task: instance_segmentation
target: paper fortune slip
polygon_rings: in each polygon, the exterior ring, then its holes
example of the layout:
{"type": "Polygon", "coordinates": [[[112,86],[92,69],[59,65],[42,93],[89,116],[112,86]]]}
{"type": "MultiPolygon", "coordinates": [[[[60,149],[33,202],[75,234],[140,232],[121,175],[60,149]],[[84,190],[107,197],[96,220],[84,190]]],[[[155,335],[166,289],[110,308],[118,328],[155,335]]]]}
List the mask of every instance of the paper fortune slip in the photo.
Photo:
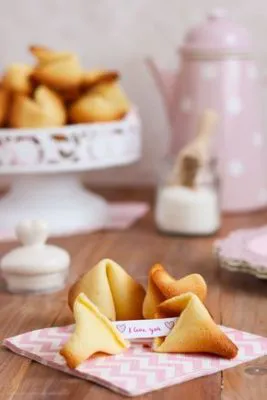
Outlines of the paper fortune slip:
{"type": "Polygon", "coordinates": [[[156,337],[167,336],[168,334],[174,326],[177,319],[176,317],[174,318],[169,318],[149,320],[120,321],[112,322],[118,331],[122,334],[124,338],[129,339],[133,339],[152,338],[156,337]]]}

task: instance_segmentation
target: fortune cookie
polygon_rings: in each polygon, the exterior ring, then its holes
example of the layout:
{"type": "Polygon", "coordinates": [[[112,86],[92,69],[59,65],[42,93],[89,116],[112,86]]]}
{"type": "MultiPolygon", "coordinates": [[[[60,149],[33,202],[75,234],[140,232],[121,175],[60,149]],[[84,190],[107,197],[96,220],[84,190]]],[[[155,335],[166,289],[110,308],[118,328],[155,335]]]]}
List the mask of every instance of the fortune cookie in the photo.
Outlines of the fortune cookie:
{"type": "Polygon", "coordinates": [[[143,314],[144,318],[150,319],[154,318],[156,311],[156,306],[160,303],[165,299],[168,299],[190,291],[198,296],[201,301],[204,301],[207,293],[207,286],[205,281],[201,275],[197,274],[192,274],[188,275],[181,279],[177,280],[169,275],[162,265],[156,263],[151,269],[149,273],[149,281],[148,288],[144,302],[143,307],[143,314]]]}
{"type": "Polygon", "coordinates": [[[66,118],[66,114],[63,102],[61,100],[58,95],[45,86],[39,86],[35,91],[32,98],[19,94],[14,96],[13,103],[10,112],[9,122],[12,127],[17,128],[54,127],[64,125],[66,118]]]}
{"type": "Polygon", "coordinates": [[[113,82],[118,80],[119,78],[119,74],[117,71],[97,70],[89,70],[91,71],[86,71],[83,73],[81,86],[82,85],[84,87],[88,89],[100,83],[113,82]]]}
{"type": "Polygon", "coordinates": [[[73,53],[62,51],[55,51],[48,47],[39,45],[31,45],[30,47],[29,45],[29,50],[32,54],[37,60],[40,64],[50,63],[51,62],[69,55],[73,53]]]}
{"type": "Polygon", "coordinates": [[[148,283],[147,292],[144,300],[143,307],[143,317],[147,319],[153,319],[155,316],[156,310],[158,305],[164,301],[166,299],[157,287],[153,281],[152,277],[150,272],[150,275],[148,279],[148,283]]]}
{"type": "Polygon", "coordinates": [[[77,101],[84,93],[84,89],[83,89],[80,87],[73,87],[75,88],[71,88],[63,90],[58,90],[56,91],[57,93],[62,99],[63,100],[67,107],[75,101],[77,101]]]}
{"type": "Polygon", "coordinates": [[[117,82],[111,81],[109,82],[104,82],[93,87],[91,93],[97,94],[102,96],[108,101],[115,104],[118,111],[119,109],[121,113],[125,115],[129,110],[130,108],[130,104],[127,97],[122,88],[117,82]]]}
{"type": "Polygon", "coordinates": [[[168,353],[212,353],[228,359],[234,358],[238,354],[238,349],[234,343],[223,333],[213,320],[204,305],[195,294],[189,292],[178,296],[174,297],[163,302],[157,307],[158,311],[157,318],[170,317],[179,316],[173,328],[166,338],[155,338],[153,341],[153,349],[155,352],[168,353]]]}
{"type": "Polygon", "coordinates": [[[10,94],[8,90],[5,87],[1,86],[0,87],[0,126],[3,126],[7,120],[8,114],[9,104],[10,98],[10,94]]]}
{"type": "Polygon", "coordinates": [[[58,52],[39,46],[31,46],[30,49],[33,55],[37,57],[38,63],[32,73],[32,78],[41,84],[46,85],[56,90],[65,90],[80,86],[82,79],[82,68],[77,56],[75,54],[68,52],[58,52]]]}
{"type": "Polygon", "coordinates": [[[76,324],[74,331],[64,346],[61,348],[60,353],[65,359],[69,368],[75,368],[94,354],[99,353],[112,354],[112,355],[120,353],[129,347],[128,342],[124,340],[120,332],[112,324],[84,294],[81,292],[75,301],[73,311],[76,324]]]}
{"type": "Polygon", "coordinates": [[[123,268],[114,261],[107,259],[103,259],[89,271],[85,274],[69,289],[68,300],[70,308],[72,309],[76,298],[81,292],[85,293],[88,298],[94,303],[105,316],[112,320],[133,320],[142,318],[142,306],[145,295],[145,289],[129,275],[125,272],[123,268]]]}
{"type": "Polygon", "coordinates": [[[126,115],[130,108],[130,105],[127,98],[119,85],[113,82],[105,82],[94,87],[72,104],[69,111],[69,117],[72,122],[76,123],[99,122],[106,122],[120,120],[126,115]]]}
{"type": "Polygon", "coordinates": [[[35,58],[36,57],[39,62],[42,63],[49,61],[55,57],[55,54],[58,54],[58,51],[57,53],[45,46],[35,45],[31,45],[30,47],[29,45],[29,50],[32,54],[35,58]]]}
{"type": "Polygon", "coordinates": [[[13,64],[9,66],[4,74],[2,83],[5,88],[9,91],[26,95],[30,94],[32,90],[31,75],[33,68],[25,64],[16,63],[18,64],[13,64]]]}
{"type": "Polygon", "coordinates": [[[69,114],[70,120],[74,123],[87,123],[106,122],[120,120],[124,115],[124,113],[118,112],[112,103],[108,102],[100,95],[95,95],[89,94],[83,96],[79,99],[71,106],[69,114]]]}

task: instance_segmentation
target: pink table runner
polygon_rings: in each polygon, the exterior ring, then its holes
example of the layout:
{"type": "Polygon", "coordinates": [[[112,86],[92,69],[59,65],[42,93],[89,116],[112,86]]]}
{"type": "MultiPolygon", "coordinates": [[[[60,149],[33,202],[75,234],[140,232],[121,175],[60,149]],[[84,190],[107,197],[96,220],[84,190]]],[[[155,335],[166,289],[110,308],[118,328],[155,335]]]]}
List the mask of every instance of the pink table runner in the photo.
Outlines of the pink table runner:
{"type": "MultiPolygon", "coordinates": [[[[150,207],[147,203],[143,202],[112,202],[108,204],[109,219],[106,225],[103,229],[111,230],[121,230],[126,229],[130,227],[138,220],[144,216],[148,211],[150,207]]],[[[15,236],[14,232],[10,232],[1,230],[1,223],[0,225],[0,240],[5,241],[10,240],[14,240],[15,236]]],[[[93,231],[85,228],[73,231],[67,231],[61,232],[56,236],[67,236],[75,234],[89,233],[93,231]]]]}
{"type": "Polygon", "coordinates": [[[60,348],[67,339],[73,327],[54,327],[30,332],[4,340],[3,345],[14,352],[50,367],[81,378],[94,382],[114,391],[127,396],[135,396],[166,387],[188,381],[195,378],[215,373],[255,359],[262,356],[267,355],[267,338],[229,328],[221,327],[224,331],[236,344],[239,348],[238,356],[233,360],[227,360],[208,355],[158,354],[139,344],[133,344],[127,352],[114,356],[107,356],[88,360],[76,369],[72,370],[67,367],[63,358],[58,352],[60,348]]]}

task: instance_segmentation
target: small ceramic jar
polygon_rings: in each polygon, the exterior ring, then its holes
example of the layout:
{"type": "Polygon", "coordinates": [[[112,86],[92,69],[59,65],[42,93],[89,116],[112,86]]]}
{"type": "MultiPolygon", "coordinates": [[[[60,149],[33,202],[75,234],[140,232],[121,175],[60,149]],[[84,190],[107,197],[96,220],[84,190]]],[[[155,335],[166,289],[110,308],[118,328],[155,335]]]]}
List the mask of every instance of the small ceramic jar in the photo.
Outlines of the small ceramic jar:
{"type": "Polygon", "coordinates": [[[18,225],[16,231],[17,237],[22,246],[16,248],[2,258],[0,265],[1,273],[7,287],[7,290],[13,293],[39,293],[55,291],[62,289],[65,284],[70,264],[70,256],[65,250],[56,246],[46,244],[48,233],[46,224],[42,221],[24,221],[18,225]]]}
{"type": "Polygon", "coordinates": [[[173,160],[167,160],[160,172],[160,179],[157,191],[155,210],[155,219],[158,229],[163,232],[172,234],[191,235],[210,235],[216,232],[220,226],[220,214],[219,191],[218,177],[216,171],[216,165],[214,160],[199,170],[194,187],[188,187],[177,184],[168,184],[168,177],[173,167],[173,160]]]}

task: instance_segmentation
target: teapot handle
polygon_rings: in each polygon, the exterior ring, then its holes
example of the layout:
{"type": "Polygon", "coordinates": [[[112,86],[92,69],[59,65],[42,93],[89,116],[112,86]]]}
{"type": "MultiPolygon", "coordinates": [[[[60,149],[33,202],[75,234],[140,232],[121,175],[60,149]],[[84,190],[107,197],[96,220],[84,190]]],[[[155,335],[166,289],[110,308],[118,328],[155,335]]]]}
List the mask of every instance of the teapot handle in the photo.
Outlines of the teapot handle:
{"type": "Polygon", "coordinates": [[[174,123],[175,109],[178,88],[179,76],[179,71],[174,71],[158,68],[154,60],[150,58],[146,58],[145,63],[148,67],[149,71],[150,71],[159,90],[163,98],[166,110],[172,127],[174,123]]]}

